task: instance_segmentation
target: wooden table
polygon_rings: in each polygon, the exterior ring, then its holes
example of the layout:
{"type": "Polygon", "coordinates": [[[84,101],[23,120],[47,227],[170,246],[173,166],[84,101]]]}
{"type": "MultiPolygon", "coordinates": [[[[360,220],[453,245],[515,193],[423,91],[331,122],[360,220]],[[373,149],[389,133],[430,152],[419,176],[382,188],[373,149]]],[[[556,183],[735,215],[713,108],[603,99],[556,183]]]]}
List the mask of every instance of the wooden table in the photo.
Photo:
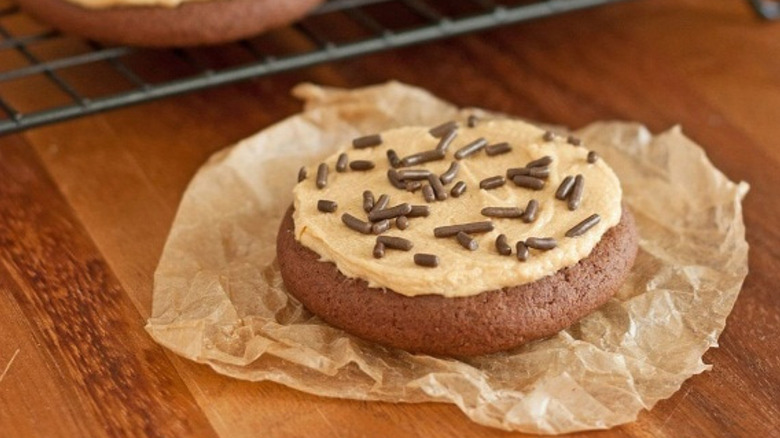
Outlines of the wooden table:
{"type": "MultiPolygon", "coordinates": [[[[641,414],[635,423],[590,435],[615,437],[780,436],[780,354],[777,286],[780,282],[780,48],[780,23],[761,23],[742,1],[659,0],[630,2],[442,42],[332,64],[151,103],[0,138],[0,435],[10,437],[142,436],[505,436],[510,434],[473,424],[453,406],[438,404],[400,405],[319,398],[271,383],[245,383],[217,375],[208,368],[180,358],[156,345],[142,329],[151,307],[152,276],[178,202],[191,176],[210,154],[301,109],[287,91],[302,80],[350,88],[395,79],[426,88],[456,104],[480,106],[533,119],[577,127],[598,119],[640,120],[656,132],[680,123],[687,134],[704,146],[712,161],[733,180],[746,180],[753,186],[744,203],[750,254],[750,273],[717,348],[704,355],[713,371],[691,378],[672,398],[641,414]]],[[[33,102],[41,91],[31,87],[12,91],[33,102]]],[[[83,78],[99,84],[100,77],[83,78]]]]}

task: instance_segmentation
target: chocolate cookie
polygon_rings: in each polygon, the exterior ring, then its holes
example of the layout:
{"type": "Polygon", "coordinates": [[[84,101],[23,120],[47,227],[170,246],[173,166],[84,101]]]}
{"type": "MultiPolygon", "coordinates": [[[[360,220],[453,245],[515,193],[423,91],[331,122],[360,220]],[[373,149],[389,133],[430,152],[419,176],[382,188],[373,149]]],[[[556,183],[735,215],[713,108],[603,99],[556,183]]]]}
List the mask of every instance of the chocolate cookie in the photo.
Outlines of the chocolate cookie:
{"type": "Polygon", "coordinates": [[[483,292],[469,297],[448,298],[438,295],[405,296],[388,289],[370,288],[365,280],[345,277],[332,262],[319,262],[319,256],[295,240],[292,207],[283,219],[277,238],[277,256],[287,291],[312,312],[331,324],[359,337],[385,345],[415,352],[440,355],[467,356],[484,354],[510,349],[530,341],[555,334],[601,306],[616,292],[629,273],[637,252],[637,233],[632,215],[624,208],[619,223],[607,231],[588,257],[573,266],[565,268],[532,283],[483,292]]]}
{"type": "Polygon", "coordinates": [[[302,16],[323,0],[213,0],[186,2],[177,7],[145,6],[119,6],[97,9],[90,9],[65,0],[18,0],[20,6],[34,16],[66,32],[101,41],[139,46],[170,47],[214,44],[231,41],[255,35],[263,31],[287,24],[302,16]]]}

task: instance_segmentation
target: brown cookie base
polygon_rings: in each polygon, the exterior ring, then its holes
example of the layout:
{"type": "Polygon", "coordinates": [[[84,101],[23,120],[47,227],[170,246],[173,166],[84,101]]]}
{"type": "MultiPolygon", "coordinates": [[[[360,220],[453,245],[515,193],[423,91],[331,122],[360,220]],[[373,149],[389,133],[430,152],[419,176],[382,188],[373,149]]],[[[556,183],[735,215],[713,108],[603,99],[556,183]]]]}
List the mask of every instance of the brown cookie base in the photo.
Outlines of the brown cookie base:
{"type": "Polygon", "coordinates": [[[588,257],[578,263],[532,283],[485,292],[465,298],[447,298],[436,295],[409,297],[387,290],[368,287],[367,281],[345,277],[332,262],[319,262],[319,255],[295,240],[292,207],[283,219],[277,239],[277,256],[287,291],[298,299],[308,309],[330,324],[362,338],[385,345],[410,351],[437,355],[468,356],[484,354],[510,349],[530,341],[555,334],[601,306],[615,293],[628,275],[636,255],[638,239],[633,216],[624,208],[620,222],[606,233],[588,257]]]}
{"type": "Polygon", "coordinates": [[[171,47],[216,44],[252,36],[269,29],[287,24],[299,18],[323,0],[214,0],[182,4],[174,8],[147,6],[125,7],[120,6],[103,9],[89,9],[64,0],[17,0],[22,8],[42,21],[49,23],[62,31],[101,41],[131,45],[157,47],[171,47]]]}

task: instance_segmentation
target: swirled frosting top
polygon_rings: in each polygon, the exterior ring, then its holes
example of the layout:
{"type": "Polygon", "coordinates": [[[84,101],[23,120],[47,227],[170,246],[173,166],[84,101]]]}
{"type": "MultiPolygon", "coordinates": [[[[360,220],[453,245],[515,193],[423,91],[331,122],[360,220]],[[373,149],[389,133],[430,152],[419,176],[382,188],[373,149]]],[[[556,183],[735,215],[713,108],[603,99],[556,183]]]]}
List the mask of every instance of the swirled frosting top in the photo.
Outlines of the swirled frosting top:
{"type": "Polygon", "coordinates": [[[429,127],[407,127],[381,132],[381,145],[359,149],[346,144],[341,151],[323,161],[329,168],[326,187],[318,188],[316,178],[319,163],[306,169],[308,177],[297,184],[294,190],[294,210],[295,236],[305,246],[315,251],[323,261],[332,261],[345,276],[365,279],[372,287],[386,288],[407,296],[434,294],[450,297],[472,296],[482,292],[532,282],[576,263],[590,254],[605,232],[619,222],[621,215],[621,186],[614,172],[603,160],[589,160],[587,145],[575,146],[564,137],[553,136],[530,124],[513,120],[478,121],[473,127],[461,126],[443,159],[401,169],[427,169],[437,176],[443,174],[455,160],[460,164],[457,176],[446,187],[448,199],[427,203],[420,189],[414,192],[394,187],[388,180],[388,170],[392,168],[386,154],[391,148],[401,157],[435,148],[440,141],[429,133],[429,127]],[[371,256],[378,236],[358,232],[345,226],[341,216],[346,213],[367,222],[362,193],[371,190],[376,198],[385,193],[390,197],[389,207],[404,203],[429,206],[430,216],[409,218],[409,227],[402,231],[394,224],[381,235],[403,237],[415,245],[409,252],[387,248],[382,259],[371,256]],[[546,155],[551,158],[543,188],[536,190],[517,185],[508,179],[504,185],[487,190],[480,188],[480,182],[494,176],[506,176],[508,169],[521,167],[546,155]],[[494,230],[472,234],[479,246],[474,252],[463,247],[455,237],[436,238],[433,229],[443,226],[491,220],[494,230]],[[537,217],[529,224],[521,218],[495,218],[482,215],[485,207],[514,207],[525,209],[531,199],[538,202],[537,217]],[[556,192],[564,178],[581,174],[584,188],[579,206],[572,211],[567,200],[556,199],[556,192]],[[453,155],[462,147],[482,137],[489,145],[507,141],[512,150],[506,153],[490,156],[483,149],[458,161],[453,155]],[[519,261],[515,254],[517,241],[533,238],[553,238],[557,244],[554,249],[544,250],[531,248],[527,260],[519,261]],[[337,159],[342,152],[347,154],[349,161],[368,160],[375,164],[374,169],[336,172],[337,159]],[[568,238],[566,233],[595,213],[601,219],[583,234],[568,238]],[[433,268],[416,265],[412,256],[417,253],[438,255],[439,265],[433,268]],[[499,254],[494,241],[503,233],[514,253],[509,256],[499,254]],[[321,212],[317,205],[320,200],[336,201],[338,207],[334,213],[321,212]],[[459,198],[449,194],[459,180],[465,182],[466,190],[459,198]]]}

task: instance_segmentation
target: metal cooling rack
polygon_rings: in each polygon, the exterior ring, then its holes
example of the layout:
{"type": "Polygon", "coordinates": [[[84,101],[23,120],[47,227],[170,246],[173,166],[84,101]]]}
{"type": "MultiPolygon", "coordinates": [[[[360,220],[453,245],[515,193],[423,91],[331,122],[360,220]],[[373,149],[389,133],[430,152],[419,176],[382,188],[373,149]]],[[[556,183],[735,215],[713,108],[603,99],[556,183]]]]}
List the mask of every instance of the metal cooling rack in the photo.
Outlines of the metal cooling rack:
{"type": "MultiPolygon", "coordinates": [[[[156,50],[104,45],[60,33],[31,19],[9,0],[0,1],[0,135],[46,124],[174,95],[333,61],[478,31],[508,24],[626,0],[470,0],[457,2],[428,0],[329,0],[298,23],[251,39],[211,48],[156,50]],[[36,86],[36,93],[18,93],[36,86]]],[[[750,0],[760,12],[765,2],[761,0],[750,0]]]]}

